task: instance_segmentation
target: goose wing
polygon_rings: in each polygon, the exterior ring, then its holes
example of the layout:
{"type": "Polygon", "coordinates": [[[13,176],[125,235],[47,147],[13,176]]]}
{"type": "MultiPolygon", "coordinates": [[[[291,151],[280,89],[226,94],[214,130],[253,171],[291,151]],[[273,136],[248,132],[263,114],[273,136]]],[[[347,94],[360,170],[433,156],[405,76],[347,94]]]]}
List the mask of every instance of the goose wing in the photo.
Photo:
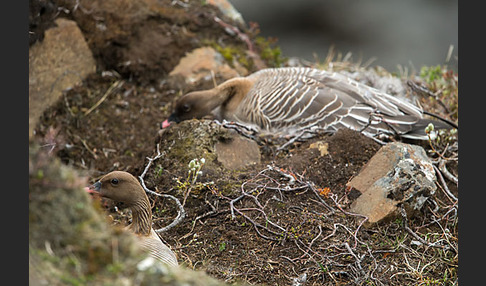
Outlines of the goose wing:
{"type": "Polygon", "coordinates": [[[416,106],[375,89],[362,84],[342,75],[315,69],[305,68],[281,68],[263,70],[252,75],[252,77],[256,77],[255,83],[242,103],[247,106],[247,111],[250,121],[269,131],[290,130],[319,127],[329,131],[334,131],[343,127],[359,130],[366,129],[365,133],[375,134],[381,132],[402,134],[408,132],[412,127],[422,116],[422,110],[416,106]]]}

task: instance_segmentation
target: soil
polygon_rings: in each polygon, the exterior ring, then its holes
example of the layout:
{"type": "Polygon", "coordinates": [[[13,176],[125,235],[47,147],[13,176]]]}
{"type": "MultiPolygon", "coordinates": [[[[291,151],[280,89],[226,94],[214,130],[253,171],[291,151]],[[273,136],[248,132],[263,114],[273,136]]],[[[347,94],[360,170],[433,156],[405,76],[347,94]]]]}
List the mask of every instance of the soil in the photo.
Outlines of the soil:
{"type": "MultiPolygon", "coordinates": [[[[35,140],[54,153],[65,163],[89,172],[93,182],[111,170],[125,170],[137,176],[142,174],[148,163],[147,157],[154,157],[158,146],[163,155],[153,163],[144,179],[148,188],[177,197],[184,205],[186,216],[182,223],[160,235],[176,253],[181,264],[194,269],[203,270],[212,276],[227,282],[243,281],[268,285],[291,285],[293,280],[305,274],[306,285],[412,285],[428,282],[454,281],[457,277],[457,248],[436,248],[421,244],[407,232],[401,219],[367,228],[362,225],[365,218],[345,211],[359,193],[346,188],[346,184],[379,149],[381,145],[355,131],[343,130],[331,135],[323,134],[304,142],[294,144],[279,153],[273,144],[261,145],[261,162],[239,170],[227,171],[214,158],[209,147],[204,151],[192,149],[182,156],[175,156],[174,147],[179,141],[167,134],[183,134],[202,124],[219,130],[215,123],[205,120],[171,126],[169,131],[160,132],[160,123],[169,116],[173,102],[179,94],[193,90],[213,87],[210,81],[182,87],[166,77],[185,52],[201,44],[175,33],[165,42],[152,42],[152,33],[165,35],[174,30],[174,23],[206,38],[222,38],[238,42],[201,12],[194,18],[197,6],[184,13],[177,13],[165,19],[166,25],[162,25],[153,18],[143,25],[157,25],[157,30],[141,25],[128,38],[138,45],[113,40],[110,47],[102,47],[94,40],[89,43],[103,71],[89,76],[83,84],[66,91],[59,102],[46,110],[36,130],[35,140]],[[143,64],[120,68],[119,64],[136,54],[129,52],[153,43],[164,49],[165,61],[145,50],[138,50],[138,55],[146,55],[143,64]],[[189,160],[204,157],[209,158],[194,184],[187,183],[189,160]],[[311,146],[328,145],[327,154],[311,146]],[[86,113],[109,92],[93,111],[86,113]],[[123,48],[114,48],[115,41],[123,48]]],[[[457,239],[457,220],[447,213],[450,203],[443,192],[437,192],[436,209],[431,202],[416,218],[408,220],[408,226],[421,235],[429,234],[431,243],[438,240],[445,226],[457,239]],[[432,219],[443,215],[445,219],[433,224],[432,219]]],[[[176,217],[177,210],[173,202],[150,196],[153,203],[154,228],[166,227],[176,217]]],[[[109,211],[116,223],[127,223],[131,215],[123,209],[112,206],[109,211]]],[[[215,141],[225,137],[215,131],[215,141]]],[[[451,189],[457,197],[457,188],[449,182],[451,189]]],[[[204,7],[210,13],[217,13],[214,8],[204,7]]],[[[202,139],[194,145],[206,146],[202,139]]]]}

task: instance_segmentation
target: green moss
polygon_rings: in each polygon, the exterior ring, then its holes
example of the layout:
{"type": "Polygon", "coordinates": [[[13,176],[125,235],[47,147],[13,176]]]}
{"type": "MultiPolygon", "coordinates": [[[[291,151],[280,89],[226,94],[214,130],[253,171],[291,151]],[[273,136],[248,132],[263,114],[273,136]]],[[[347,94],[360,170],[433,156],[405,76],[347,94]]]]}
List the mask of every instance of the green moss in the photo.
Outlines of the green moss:
{"type": "Polygon", "coordinates": [[[239,190],[241,186],[241,182],[234,180],[236,181],[230,180],[226,180],[225,183],[219,190],[222,195],[229,196],[235,193],[235,191],[239,190]]]}
{"type": "Polygon", "coordinates": [[[455,121],[458,117],[458,74],[444,66],[439,65],[435,66],[423,66],[420,71],[420,77],[425,81],[427,89],[437,96],[433,97],[429,97],[429,100],[433,102],[440,101],[442,105],[446,107],[450,117],[455,121]]]}
{"type": "Polygon", "coordinates": [[[235,62],[239,63],[242,66],[248,70],[251,70],[254,66],[253,60],[248,57],[247,53],[245,48],[238,46],[232,45],[222,46],[216,42],[213,41],[209,41],[206,43],[220,53],[229,65],[234,68],[235,66],[235,62]]]}
{"type": "Polygon", "coordinates": [[[182,169],[187,170],[187,165],[192,160],[198,158],[205,158],[206,162],[204,166],[211,167],[215,164],[216,156],[214,152],[214,145],[218,140],[223,139],[229,136],[227,130],[218,125],[212,124],[211,121],[188,120],[179,123],[176,129],[170,129],[165,131],[163,138],[164,142],[161,146],[170,146],[170,149],[166,150],[167,157],[177,159],[180,164],[184,166],[182,169]]]}
{"type": "Polygon", "coordinates": [[[276,40],[272,39],[267,39],[263,37],[259,36],[254,40],[257,46],[260,51],[260,55],[261,59],[265,61],[269,67],[281,67],[287,59],[282,56],[282,52],[279,46],[275,46],[276,40]]]}
{"type": "Polygon", "coordinates": [[[435,66],[427,67],[429,66],[423,66],[420,71],[420,77],[422,77],[428,84],[433,83],[433,82],[442,78],[442,67],[439,65],[435,66]]]}

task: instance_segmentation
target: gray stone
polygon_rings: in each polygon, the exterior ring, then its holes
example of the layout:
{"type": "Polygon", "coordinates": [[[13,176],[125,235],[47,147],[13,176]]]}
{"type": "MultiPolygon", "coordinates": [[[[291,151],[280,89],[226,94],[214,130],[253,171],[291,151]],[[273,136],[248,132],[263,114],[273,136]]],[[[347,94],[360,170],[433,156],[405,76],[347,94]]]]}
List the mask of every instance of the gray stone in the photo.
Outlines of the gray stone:
{"type": "Polygon", "coordinates": [[[235,136],[230,140],[225,142],[219,141],[215,144],[214,148],[217,155],[217,160],[227,169],[234,170],[243,168],[249,165],[254,164],[260,163],[260,153],[259,148],[256,142],[239,136],[235,136]]]}
{"type": "Polygon", "coordinates": [[[382,221],[387,221],[396,218],[399,213],[398,205],[402,204],[409,215],[412,216],[414,212],[421,209],[429,197],[434,194],[437,187],[435,183],[436,179],[435,172],[433,167],[423,148],[419,146],[395,142],[383,146],[370,160],[363,168],[360,173],[346,185],[357,190],[362,194],[352,204],[350,210],[352,212],[361,214],[369,218],[366,224],[370,225],[382,221]]]}

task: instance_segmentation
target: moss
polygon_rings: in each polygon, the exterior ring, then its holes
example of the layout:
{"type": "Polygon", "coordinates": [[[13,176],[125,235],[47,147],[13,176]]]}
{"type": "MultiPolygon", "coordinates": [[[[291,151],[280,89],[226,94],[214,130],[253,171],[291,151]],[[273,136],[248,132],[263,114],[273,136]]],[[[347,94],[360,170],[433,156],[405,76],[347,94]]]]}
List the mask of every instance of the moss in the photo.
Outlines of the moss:
{"type": "MultiPolygon", "coordinates": [[[[220,53],[230,66],[235,67],[236,62],[248,70],[254,70],[256,66],[254,60],[248,51],[248,47],[244,44],[239,45],[229,44],[224,44],[211,40],[204,40],[203,44],[210,46],[220,53]]],[[[281,67],[286,62],[287,58],[283,57],[282,52],[280,47],[276,45],[276,39],[272,38],[266,38],[259,36],[250,35],[250,37],[254,37],[253,41],[255,47],[255,51],[268,67],[281,67]]]]}
{"type": "Polygon", "coordinates": [[[165,152],[167,153],[167,157],[177,159],[185,168],[189,162],[194,159],[205,158],[206,162],[205,167],[210,166],[215,164],[216,156],[214,152],[214,144],[219,140],[225,140],[225,138],[229,138],[228,131],[220,126],[215,124],[210,121],[188,120],[180,123],[175,127],[166,129],[163,135],[161,146],[170,146],[165,152]]]}
{"type": "Polygon", "coordinates": [[[260,55],[261,59],[265,61],[269,67],[281,67],[287,59],[282,56],[282,52],[279,46],[275,46],[276,40],[271,38],[269,39],[263,38],[265,37],[258,36],[255,40],[257,47],[260,51],[260,55]]]}
{"type": "Polygon", "coordinates": [[[215,41],[206,41],[205,43],[213,48],[220,53],[229,65],[234,68],[236,62],[248,70],[253,70],[254,66],[253,60],[248,56],[247,52],[246,47],[242,46],[230,45],[223,46],[215,41]]]}
{"type": "Polygon", "coordinates": [[[425,81],[426,86],[435,96],[428,96],[428,105],[435,106],[440,104],[441,107],[437,106],[435,113],[441,113],[445,111],[450,117],[451,119],[456,120],[458,119],[458,74],[444,66],[439,65],[435,66],[423,66],[420,70],[419,76],[425,81]]]}
{"type": "Polygon", "coordinates": [[[231,195],[235,193],[235,191],[239,190],[241,186],[241,182],[234,180],[236,181],[230,180],[226,180],[225,183],[219,190],[221,194],[227,196],[231,195]]]}

